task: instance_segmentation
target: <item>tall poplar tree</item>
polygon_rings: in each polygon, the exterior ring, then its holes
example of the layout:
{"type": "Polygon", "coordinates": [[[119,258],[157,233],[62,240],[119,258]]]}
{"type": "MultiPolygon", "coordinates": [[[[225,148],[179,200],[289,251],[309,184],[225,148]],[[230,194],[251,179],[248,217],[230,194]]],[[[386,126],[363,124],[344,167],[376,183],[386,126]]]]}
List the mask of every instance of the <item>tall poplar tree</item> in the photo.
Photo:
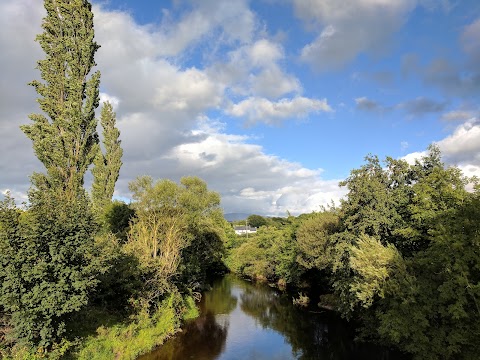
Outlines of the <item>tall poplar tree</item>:
{"type": "Polygon", "coordinates": [[[10,321],[13,328],[12,335],[17,342],[26,343],[41,350],[50,349],[65,336],[66,326],[72,315],[88,303],[92,289],[96,286],[99,266],[94,253],[94,236],[97,229],[83,185],[84,174],[96,155],[98,140],[96,128],[95,110],[99,102],[99,71],[88,77],[94,65],[94,55],[99,47],[94,40],[93,17],[90,3],[86,0],[45,0],[44,5],[47,13],[42,25],[44,31],[36,37],[47,57],[37,63],[43,81],[36,80],[31,83],[39,95],[38,102],[43,113],[31,115],[32,124],[20,127],[32,141],[34,152],[46,168],[46,174],[35,173],[32,177],[33,186],[29,193],[29,209],[22,217],[10,209],[7,218],[0,216],[0,263],[4,268],[0,275],[2,281],[0,305],[10,316],[10,321]],[[5,224],[16,232],[2,230],[5,224]]]}
{"type": "Polygon", "coordinates": [[[105,154],[103,154],[99,145],[97,148],[97,154],[94,161],[94,167],[92,170],[93,177],[92,192],[92,199],[95,211],[101,214],[112,198],[114,192],[115,184],[118,179],[120,170],[122,163],[121,159],[123,154],[121,146],[121,140],[119,140],[120,132],[116,126],[116,115],[111,104],[107,101],[102,108],[100,121],[103,129],[103,143],[105,150],[105,154]]]}
{"type": "Polygon", "coordinates": [[[83,187],[84,174],[96,155],[96,145],[98,141],[96,126],[95,110],[99,104],[99,92],[100,72],[96,72],[89,78],[89,74],[95,65],[94,55],[99,47],[94,40],[93,17],[90,3],[86,0],[45,0],[44,4],[47,14],[42,23],[43,32],[36,37],[47,57],[37,62],[43,82],[36,80],[31,82],[39,95],[38,102],[44,114],[33,114],[29,117],[34,123],[20,127],[32,141],[35,154],[47,169],[47,177],[37,174],[33,177],[34,185],[38,187],[43,185],[63,191],[68,199],[73,199],[83,187]]]}

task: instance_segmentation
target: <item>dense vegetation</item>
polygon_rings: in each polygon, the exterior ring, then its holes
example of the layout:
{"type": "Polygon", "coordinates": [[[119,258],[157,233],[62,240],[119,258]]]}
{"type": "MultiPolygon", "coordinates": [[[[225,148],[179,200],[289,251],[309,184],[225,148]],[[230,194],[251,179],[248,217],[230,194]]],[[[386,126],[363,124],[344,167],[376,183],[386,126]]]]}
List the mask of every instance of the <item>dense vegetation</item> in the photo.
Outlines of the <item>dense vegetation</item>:
{"type": "Polygon", "coordinates": [[[382,164],[376,156],[369,156],[361,168],[353,170],[350,175],[341,185],[348,189],[348,194],[339,208],[333,208],[317,213],[287,218],[283,224],[269,218],[254,236],[243,237],[230,247],[227,262],[232,270],[242,275],[296,288],[301,292],[295,302],[306,304],[309,299],[306,294],[321,294],[317,301],[320,306],[335,307],[345,317],[361,324],[360,337],[394,347],[412,354],[419,359],[477,359],[480,352],[480,345],[477,340],[480,334],[480,189],[474,179],[465,179],[457,168],[444,166],[438,148],[432,146],[426,156],[410,165],[404,161],[387,158],[382,164]],[[468,192],[466,186],[474,186],[474,191],[468,192]]]}
{"type": "Polygon", "coordinates": [[[32,141],[34,152],[45,168],[45,173],[33,173],[28,206],[20,209],[8,194],[0,203],[0,357],[15,358],[73,357],[83,359],[132,359],[162,342],[179,328],[182,319],[196,315],[193,299],[201,289],[209,272],[221,268],[227,224],[219,207],[219,195],[209,190],[203,181],[194,177],[183,178],[180,185],[166,180],[155,182],[149,177],[141,177],[130,184],[133,201],[130,205],[111,200],[122,163],[123,152],[113,107],[107,102],[102,108],[100,122],[103,129],[103,149],[99,142],[95,110],[99,105],[100,72],[88,76],[95,65],[94,56],[99,47],[94,40],[93,17],[90,3],[85,0],[45,0],[46,15],[42,25],[44,32],[37,37],[46,57],[38,62],[42,82],[35,80],[31,84],[37,91],[41,113],[29,116],[33,123],[20,127],[32,141]],[[84,187],[84,176],[89,167],[93,175],[93,185],[89,194],[84,187]]]}
{"type": "Polygon", "coordinates": [[[444,166],[437,147],[430,147],[428,155],[412,164],[389,158],[382,162],[372,155],[341,184],[349,190],[339,207],[297,217],[267,218],[252,214],[247,223],[260,229],[248,237],[237,236],[223,218],[218,194],[209,190],[203,180],[187,176],[178,183],[143,176],[130,183],[132,204],[112,201],[115,184],[119,176],[123,152],[112,106],[106,102],[101,112],[103,147],[99,143],[95,110],[99,104],[100,72],[89,75],[94,66],[94,55],[99,46],[94,42],[93,19],[90,2],[83,0],[45,0],[46,15],[38,40],[47,56],[38,62],[42,81],[31,82],[39,96],[40,114],[31,115],[32,123],[21,128],[32,141],[35,154],[45,167],[45,173],[33,173],[28,206],[20,209],[8,194],[0,205],[0,356],[11,358],[70,357],[84,359],[132,359],[160,343],[178,329],[182,319],[196,315],[193,299],[198,296],[211,273],[229,269],[241,275],[299,289],[297,303],[306,304],[310,298],[322,306],[336,308],[345,317],[361,324],[361,337],[401,349],[420,359],[476,359],[480,351],[480,203],[480,188],[474,180],[464,178],[458,168],[444,166]],[[89,168],[93,173],[93,186],[88,193],[84,187],[84,175],[89,168]]]}

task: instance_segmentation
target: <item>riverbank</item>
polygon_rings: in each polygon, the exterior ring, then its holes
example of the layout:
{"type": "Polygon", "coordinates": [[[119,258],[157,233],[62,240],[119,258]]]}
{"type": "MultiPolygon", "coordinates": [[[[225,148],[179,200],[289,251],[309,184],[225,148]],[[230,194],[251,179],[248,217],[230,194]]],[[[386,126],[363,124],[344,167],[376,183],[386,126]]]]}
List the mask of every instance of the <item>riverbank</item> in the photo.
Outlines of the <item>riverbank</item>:
{"type": "Polygon", "coordinates": [[[131,318],[124,318],[93,309],[86,314],[81,324],[74,331],[78,336],[75,340],[63,342],[47,355],[41,352],[33,353],[26,348],[17,346],[9,351],[5,349],[0,354],[3,360],[13,360],[65,359],[90,360],[133,360],[159,346],[178,332],[184,321],[197,317],[199,312],[192,297],[181,298],[177,295],[172,294],[163,301],[152,316],[143,311],[131,318]]]}

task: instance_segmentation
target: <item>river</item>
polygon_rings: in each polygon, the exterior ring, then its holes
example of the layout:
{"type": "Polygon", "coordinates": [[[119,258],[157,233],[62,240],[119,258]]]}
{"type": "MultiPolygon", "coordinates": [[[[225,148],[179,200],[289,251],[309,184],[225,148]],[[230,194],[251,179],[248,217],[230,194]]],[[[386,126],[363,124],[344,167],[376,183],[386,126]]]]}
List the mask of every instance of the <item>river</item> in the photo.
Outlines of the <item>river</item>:
{"type": "Polygon", "coordinates": [[[203,360],[219,359],[224,360],[249,360],[326,359],[333,360],[358,359],[381,360],[403,360],[409,358],[373,345],[353,342],[353,333],[349,326],[334,313],[329,311],[309,311],[296,308],[288,296],[266,286],[255,285],[231,275],[228,275],[214,283],[212,289],[204,294],[200,303],[200,317],[184,325],[183,331],[152,352],[139,358],[139,360],[184,360],[188,359],[203,360]]]}

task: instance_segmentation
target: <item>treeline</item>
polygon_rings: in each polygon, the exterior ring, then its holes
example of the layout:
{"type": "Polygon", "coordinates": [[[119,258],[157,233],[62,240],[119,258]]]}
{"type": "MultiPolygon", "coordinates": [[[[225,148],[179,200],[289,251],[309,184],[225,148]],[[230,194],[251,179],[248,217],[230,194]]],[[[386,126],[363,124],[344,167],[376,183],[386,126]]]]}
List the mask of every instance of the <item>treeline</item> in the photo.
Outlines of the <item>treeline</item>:
{"type": "Polygon", "coordinates": [[[28,204],[20,209],[8,193],[0,203],[0,358],[38,359],[42,358],[115,359],[133,359],[152,348],[179,329],[182,319],[196,315],[194,298],[198,296],[210,272],[223,270],[225,230],[229,227],[221,214],[219,194],[208,190],[204,181],[194,177],[183,177],[179,184],[166,180],[155,181],[149,177],[141,177],[130,183],[133,202],[129,204],[111,200],[122,163],[123,152],[113,107],[108,103],[103,105],[100,116],[103,143],[99,142],[95,112],[99,104],[100,72],[89,75],[95,65],[94,56],[99,46],[94,40],[93,17],[90,3],[85,0],[44,0],[47,16],[43,20],[43,32],[36,38],[45,53],[45,59],[38,61],[41,80],[30,83],[37,92],[41,113],[30,115],[31,123],[20,128],[32,141],[35,154],[45,168],[43,173],[34,173],[31,177],[32,185],[28,193],[28,204]],[[83,177],[90,169],[93,175],[92,190],[86,191],[83,177]]]}
{"type": "Polygon", "coordinates": [[[340,184],[348,189],[348,194],[339,207],[297,217],[290,216],[282,221],[265,218],[265,224],[253,235],[238,238],[229,244],[227,263],[232,270],[242,275],[296,288],[300,293],[295,302],[306,304],[310,299],[322,306],[335,308],[346,318],[361,324],[359,338],[397,348],[413,355],[417,359],[478,359],[480,352],[480,201],[480,188],[476,179],[466,179],[458,168],[443,165],[438,147],[431,146],[427,155],[410,165],[402,160],[387,158],[382,163],[376,156],[368,156],[364,165],[352,171],[350,176],[340,184]],[[309,299],[312,294],[322,293],[319,298],[309,299]]]}

